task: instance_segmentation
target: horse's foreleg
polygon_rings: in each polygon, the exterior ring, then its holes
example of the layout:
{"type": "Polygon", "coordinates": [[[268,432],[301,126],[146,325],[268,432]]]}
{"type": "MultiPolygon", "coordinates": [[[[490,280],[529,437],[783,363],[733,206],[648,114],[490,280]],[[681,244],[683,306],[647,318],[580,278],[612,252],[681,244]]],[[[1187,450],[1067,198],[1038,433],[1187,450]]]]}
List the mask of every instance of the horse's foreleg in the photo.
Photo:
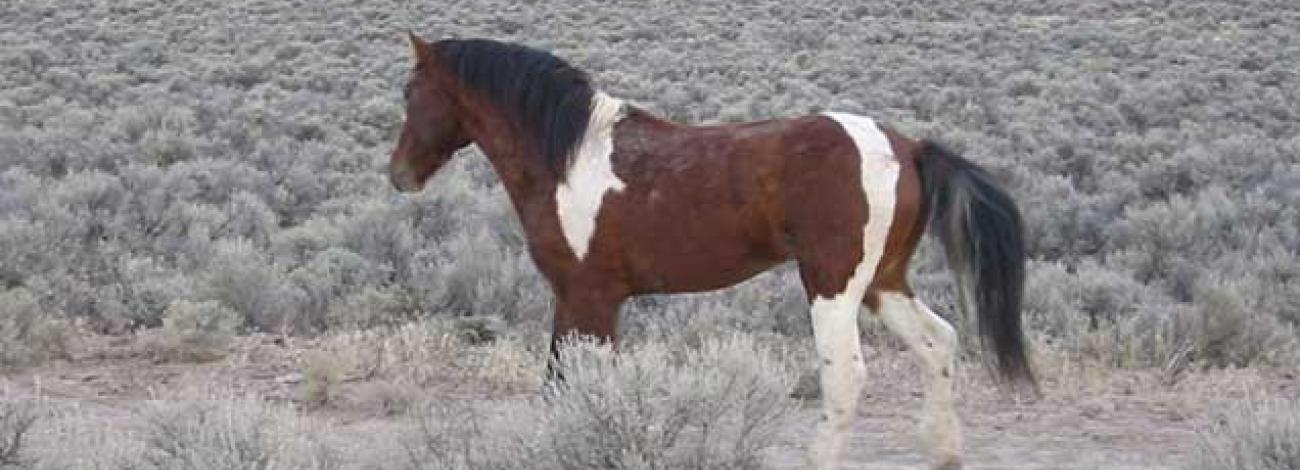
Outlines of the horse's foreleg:
{"type": "Polygon", "coordinates": [[[931,460],[932,468],[950,470],[961,468],[960,457],[961,438],[952,393],[954,355],[957,344],[956,333],[950,325],[917,299],[895,292],[879,294],[879,314],[890,330],[900,337],[917,358],[925,379],[924,405],[921,421],[921,434],[931,460]]]}
{"type": "Polygon", "coordinates": [[[547,367],[547,379],[563,379],[562,374],[555,368],[563,342],[576,338],[590,338],[600,342],[613,343],[617,342],[617,332],[620,307],[626,295],[605,294],[597,289],[583,290],[575,289],[583,294],[568,296],[564,298],[557,298],[554,314],[553,331],[550,349],[551,357],[547,367]]]}

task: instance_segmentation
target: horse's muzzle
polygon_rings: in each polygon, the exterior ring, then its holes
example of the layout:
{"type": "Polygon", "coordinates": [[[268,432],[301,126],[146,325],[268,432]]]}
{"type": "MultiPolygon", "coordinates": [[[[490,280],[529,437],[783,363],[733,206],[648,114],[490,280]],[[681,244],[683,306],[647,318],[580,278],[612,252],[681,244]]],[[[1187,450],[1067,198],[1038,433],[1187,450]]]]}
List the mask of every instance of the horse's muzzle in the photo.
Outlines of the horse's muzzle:
{"type": "Polygon", "coordinates": [[[401,192],[408,193],[418,192],[422,189],[423,185],[411,170],[394,166],[389,168],[390,181],[397,190],[401,192]]]}

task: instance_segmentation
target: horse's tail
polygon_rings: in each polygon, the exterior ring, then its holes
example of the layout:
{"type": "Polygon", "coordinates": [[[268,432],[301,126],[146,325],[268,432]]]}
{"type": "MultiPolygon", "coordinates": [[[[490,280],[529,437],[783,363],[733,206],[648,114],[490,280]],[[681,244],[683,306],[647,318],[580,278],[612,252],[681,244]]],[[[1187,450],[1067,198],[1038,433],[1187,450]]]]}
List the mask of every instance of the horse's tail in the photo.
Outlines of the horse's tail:
{"type": "Polygon", "coordinates": [[[1021,308],[1026,258],[1021,217],[1015,202],[984,169],[931,141],[923,141],[917,164],[932,231],[942,242],[957,282],[958,297],[962,310],[969,313],[972,307],[976,309],[982,345],[994,353],[993,365],[1001,377],[1013,383],[1027,384],[1036,390],[1037,385],[1027,357],[1026,342],[1021,329],[1021,308]]]}

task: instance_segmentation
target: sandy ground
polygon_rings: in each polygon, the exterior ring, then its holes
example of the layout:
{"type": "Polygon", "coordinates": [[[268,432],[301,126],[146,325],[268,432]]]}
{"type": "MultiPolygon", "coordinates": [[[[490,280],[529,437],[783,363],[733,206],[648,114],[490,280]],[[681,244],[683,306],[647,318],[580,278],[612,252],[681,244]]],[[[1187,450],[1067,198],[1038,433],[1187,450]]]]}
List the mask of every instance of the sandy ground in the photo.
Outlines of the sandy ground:
{"type": "MultiPolygon", "coordinates": [[[[1179,468],[1193,456],[1198,430],[1206,424],[1216,407],[1250,396],[1267,395],[1294,396],[1300,393],[1294,377],[1280,372],[1249,370],[1190,373],[1173,383],[1157,371],[1118,371],[1074,367],[1043,371],[1045,397],[1031,401],[1016,401],[990,387],[977,369],[958,374],[959,411],[964,425],[967,469],[1142,469],[1179,468]]],[[[309,410],[299,402],[303,385],[292,350],[260,342],[257,346],[221,361],[205,364],[166,364],[132,354],[108,354],[0,376],[0,399],[42,398],[55,412],[44,419],[30,440],[29,455],[36,457],[68,453],[71,445],[88,456],[103,455],[96,446],[122,451],[125,436],[138,429],[141,408],[178,397],[203,396],[212,390],[300,407],[311,431],[341,454],[346,468],[390,468],[391,457],[403,451],[395,438],[411,426],[402,415],[386,415],[368,398],[375,385],[364,378],[350,379],[338,386],[330,405],[309,410]]],[[[863,396],[845,468],[876,469],[924,468],[924,460],[914,436],[916,410],[920,409],[917,378],[904,351],[868,351],[871,382],[863,396]]],[[[770,465],[778,469],[805,468],[803,449],[819,413],[816,400],[803,405],[782,438],[784,444],[769,451],[770,465]]],[[[512,408],[526,406],[530,391],[476,391],[471,383],[465,386],[415,392],[425,397],[468,400],[499,416],[508,416],[512,408]]]]}

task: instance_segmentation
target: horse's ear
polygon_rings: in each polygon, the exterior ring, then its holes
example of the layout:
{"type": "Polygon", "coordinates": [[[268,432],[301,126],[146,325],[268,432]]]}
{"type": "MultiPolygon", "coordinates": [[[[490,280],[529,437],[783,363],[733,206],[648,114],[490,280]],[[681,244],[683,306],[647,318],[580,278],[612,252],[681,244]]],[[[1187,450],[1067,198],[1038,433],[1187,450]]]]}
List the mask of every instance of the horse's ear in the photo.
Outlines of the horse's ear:
{"type": "Polygon", "coordinates": [[[408,38],[415,61],[417,65],[423,65],[427,60],[427,53],[430,45],[424,40],[415,35],[413,32],[408,31],[408,38]]]}

